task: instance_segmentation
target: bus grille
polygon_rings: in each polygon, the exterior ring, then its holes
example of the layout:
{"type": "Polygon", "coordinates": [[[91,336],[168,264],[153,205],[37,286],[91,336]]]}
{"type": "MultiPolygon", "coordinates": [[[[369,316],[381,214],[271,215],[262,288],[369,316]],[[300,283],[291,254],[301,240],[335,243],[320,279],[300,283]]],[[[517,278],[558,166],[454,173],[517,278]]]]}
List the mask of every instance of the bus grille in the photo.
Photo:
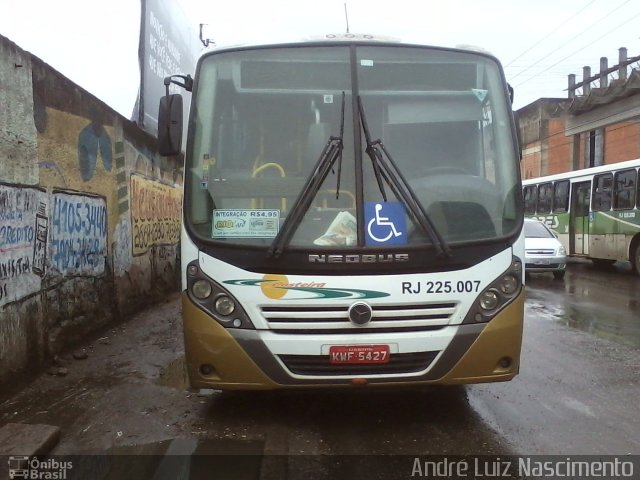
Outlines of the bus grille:
{"type": "Polygon", "coordinates": [[[331,364],[329,355],[278,355],[288,369],[294,374],[314,376],[329,375],[333,376],[344,375],[385,374],[403,374],[423,371],[428,367],[438,354],[437,352],[419,352],[413,353],[391,354],[388,363],[384,364],[331,364]]]}
{"type": "Polygon", "coordinates": [[[277,333],[297,333],[302,334],[325,333],[375,333],[407,331],[424,331],[441,329],[448,325],[457,308],[457,302],[410,305],[394,305],[372,306],[373,313],[372,320],[364,326],[356,326],[348,320],[348,307],[344,306],[337,307],[313,306],[262,306],[261,312],[270,330],[277,333]]]}

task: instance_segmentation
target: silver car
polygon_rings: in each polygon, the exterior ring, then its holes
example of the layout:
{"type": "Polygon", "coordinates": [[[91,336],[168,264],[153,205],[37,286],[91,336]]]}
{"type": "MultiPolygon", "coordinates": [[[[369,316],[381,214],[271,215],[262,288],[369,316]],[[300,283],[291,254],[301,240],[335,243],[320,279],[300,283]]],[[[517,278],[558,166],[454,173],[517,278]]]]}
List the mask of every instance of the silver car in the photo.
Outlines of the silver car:
{"type": "Polygon", "coordinates": [[[565,249],[554,233],[543,223],[537,220],[531,219],[525,219],[524,225],[525,243],[525,271],[527,274],[541,272],[552,272],[556,279],[561,279],[565,276],[566,262],[566,253],[565,249]]]}

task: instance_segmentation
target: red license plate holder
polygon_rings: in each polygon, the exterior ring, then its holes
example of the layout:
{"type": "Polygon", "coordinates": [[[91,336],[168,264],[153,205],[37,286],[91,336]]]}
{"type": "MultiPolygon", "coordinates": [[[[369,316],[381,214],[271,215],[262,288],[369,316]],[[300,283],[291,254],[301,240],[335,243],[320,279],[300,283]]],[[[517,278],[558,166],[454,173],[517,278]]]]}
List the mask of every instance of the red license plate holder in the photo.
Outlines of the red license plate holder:
{"type": "Polygon", "coordinates": [[[390,345],[335,345],[329,348],[330,363],[335,365],[344,364],[384,364],[389,362],[390,358],[390,345]]]}

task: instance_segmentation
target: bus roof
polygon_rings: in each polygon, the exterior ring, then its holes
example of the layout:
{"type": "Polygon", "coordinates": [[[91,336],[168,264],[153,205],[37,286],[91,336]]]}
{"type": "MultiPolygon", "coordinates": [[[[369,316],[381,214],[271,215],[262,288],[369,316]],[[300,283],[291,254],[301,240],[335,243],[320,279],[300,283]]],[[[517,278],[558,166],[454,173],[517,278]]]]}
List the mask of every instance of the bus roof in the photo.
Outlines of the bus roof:
{"type": "Polygon", "coordinates": [[[542,183],[559,180],[591,176],[600,173],[640,167],[640,159],[636,159],[594,167],[557,174],[523,180],[523,185],[528,185],[542,183]]]}
{"type": "Polygon", "coordinates": [[[308,44],[319,44],[333,42],[345,42],[392,44],[407,46],[417,46],[428,47],[445,50],[453,50],[462,51],[479,54],[498,60],[491,52],[479,46],[466,44],[459,44],[454,46],[434,45],[430,45],[412,42],[406,42],[396,37],[370,34],[348,33],[330,33],[323,35],[314,35],[304,38],[286,39],[258,41],[249,43],[229,44],[216,44],[206,48],[203,52],[201,56],[205,56],[210,53],[225,50],[256,48],[272,46],[298,46],[308,44]]]}

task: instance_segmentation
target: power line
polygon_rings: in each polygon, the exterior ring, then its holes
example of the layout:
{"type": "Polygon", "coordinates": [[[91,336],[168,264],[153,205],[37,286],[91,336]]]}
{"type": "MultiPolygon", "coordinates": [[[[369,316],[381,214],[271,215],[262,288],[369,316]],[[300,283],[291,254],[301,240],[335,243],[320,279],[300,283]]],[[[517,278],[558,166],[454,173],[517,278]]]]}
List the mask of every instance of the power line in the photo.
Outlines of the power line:
{"type": "MultiPolygon", "coordinates": [[[[557,51],[588,31],[594,26],[601,22],[610,16],[632,0],[625,0],[624,2],[612,10],[606,15],[590,25],[577,34],[554,49],[554,51],[557,51]]],[[[511,77],[511,81],[525,72],[537,65],[544,60],[548,58],[548,55],[545,55],[525,69],[517,74],[515,76],[511,77]]],[[[555,66],[573,55],[575,52],[552,65],[555,66]]],[[[535,76],[545,72],[544,71],[534,75],[535,76]]],[[[601,38],[603,37],[599,37],[596,41],[601,38]]],[[[628,23],[627,21],[622,24],[628,23]]]]}
{"type": "Polygon", "coordinates": [[[550,69],[558,65],[565,60],[571,57],[577,53],[581,50],[593,44],[612,33],[619,28],[634,20],[640,16],[640,12],[624,22],[614,27],[602,35],[591,42],[587,44],[582,46],[577,50],[552,65],[546,69],[541,71],[524,81],[515,86],[519,86],[544,73],[550,69]]]}
{"type": "Polygon", "coordinates": [[[579,15],[583,12],[597,0],[593,0],[585,6],[580,10],[565,20],[560,24],[552,31],[541,39],[525,50],[505,65],[505,68],[510,66],[517,60],[536,47],[542,43],[559,30],[566,24],[571,20],[579,15]]]}

